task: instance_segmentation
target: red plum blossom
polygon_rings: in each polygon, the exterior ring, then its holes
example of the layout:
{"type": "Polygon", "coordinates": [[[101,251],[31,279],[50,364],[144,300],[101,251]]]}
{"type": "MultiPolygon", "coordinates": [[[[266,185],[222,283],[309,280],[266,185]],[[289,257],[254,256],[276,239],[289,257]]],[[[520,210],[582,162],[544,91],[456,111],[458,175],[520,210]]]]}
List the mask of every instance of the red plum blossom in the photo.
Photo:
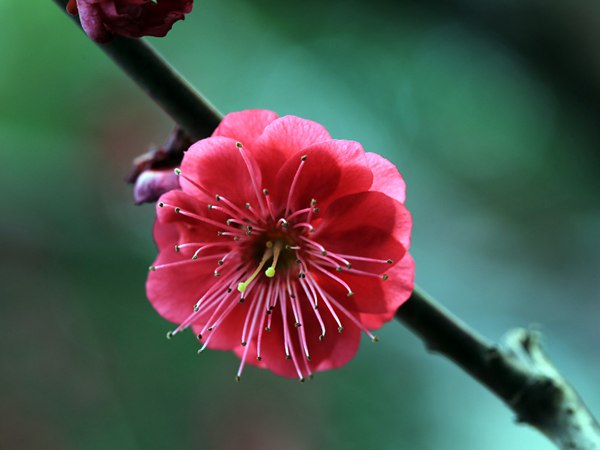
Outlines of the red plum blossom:
{"type": "Polygon", "coordinates": [[[195,142],[185,154],[178,170],[180,187],[163,194],[158,201],[154,235],[159,253],[150,270],[146,287],[150,302],[163,317],[179,325],[167,334],[169,338],[191,327],[200,343],[200,353],[206,348],[235,352],[241,360],[236,379],[247,363],[268,369],[279,375],[304,380],[315,372],[344,366],[356,354],[362,333],[377,341],[372,332],[393,318],[396,309],[408,299],[413,289],[414,263],[408,251],[412,221],[405,204],[405,184],[394,164],[374,153],[366,153],[358,142],[333,139],[320,124],[293,116],[280,117],[267,110],[251,110],[228,114],[211,137],[195,142]]]}

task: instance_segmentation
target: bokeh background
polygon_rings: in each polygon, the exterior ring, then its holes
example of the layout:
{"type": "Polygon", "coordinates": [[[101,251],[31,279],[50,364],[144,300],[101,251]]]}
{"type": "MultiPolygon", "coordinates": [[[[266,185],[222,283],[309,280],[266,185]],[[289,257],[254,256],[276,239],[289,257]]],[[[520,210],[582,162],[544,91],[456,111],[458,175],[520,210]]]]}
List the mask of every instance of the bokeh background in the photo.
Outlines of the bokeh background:
{"type": "MultiPolygon", "coordinates": [[[[157,315],[144,297],[145,270],[156,254],[151,237],[153,206],[134,207],[124,178],[134,156],[163,141],[173,123],[78,30],[52,2],[0,0],[0,191],[3,195],[0,217],[0,448],[7,449],[213,449],[217,450],[394,449],[552,449],[551,444],[535,431],[516,424],[507,407],[449,362],[425,351],[420,341],[395,321],[382,328],[378,346],[365,341],[356,359],[341,369],[317,375],[312,382],[300,384],[248,366],[241,383],[232,381],[239,361],[230,353],[208,352],[196,357],[196,341],[190,333],[168,342],[164,336],[170,325],[157,315]]],[[[484,335],[496,341],[512,326],[535,326],[543,332],[548,352],[596,413],[600,415],[600,179],[597,172],[600,159],[600,6],[594,1],[565,2],[554,0],[356,1],[196,0],[195,11],[165,39],[148,40],[223,112],[260,107],[319,121],[336,137],[357,140],[395,162],[408,180],[408,205],[414,216],[413,253],[417,263],[417,282],[484,335]]]]}

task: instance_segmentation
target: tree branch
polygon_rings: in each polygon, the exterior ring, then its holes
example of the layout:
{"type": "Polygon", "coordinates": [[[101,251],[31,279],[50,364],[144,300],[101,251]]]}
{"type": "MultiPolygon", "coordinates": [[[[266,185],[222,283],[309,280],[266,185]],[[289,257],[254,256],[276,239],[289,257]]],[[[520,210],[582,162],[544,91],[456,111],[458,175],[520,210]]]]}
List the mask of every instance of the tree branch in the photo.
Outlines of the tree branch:
{"type": "MultiPolygon", "coordinates": [[[[532,425],[553,441],[558,448],[568,450],[600,450],[600,427],[576,393],[542,352],[537,334],[521,329],[511,330],[504,339],[500,347],[491,344],[439,305],[427,294],[416,286],[412,296],[396,313],[396,317],[423,340],[429,350],[446,356],[503,400],[517,415],[517,421],[532,425]]],[[[223,116],[203,97],[191,88],[145,41],[122,38],[115,38],[111,43],[99,45],[137,84],[191,136],[197,139],[209,136],[223,116]]],[[[64,10],[68,0],[53,0],[64,10]]]]}
{"type": "MultiPolygon", "coordinates": [[[[197,91],[178,73],[149,45],[142,40],[124,38],[117,36],[110,43],[97,45],[128,75],[191,137],[197,140],[210,136],[219,123],[222,117],[221,113],[204,97],[197,91]]],[[[52,0],[66,12],[66,6],[69,0],[52,0]]],[[[71,16],[79,26],[79,18],[71,16]]]]}
{"type": "Polygon", "coordinates": [[[600,450],[600,426],[574,390],[542,351],[537,332],[517,328],[509,331],[498,346],[491,344],[447,311],[421,289],[416,287],[411,297],[396,313],[396,318],[422,339],[429,350],[446,356],[503,400],[516,413],[518,422],[526,423],[536,428],[550,439],[560,450],[600,450]]]}

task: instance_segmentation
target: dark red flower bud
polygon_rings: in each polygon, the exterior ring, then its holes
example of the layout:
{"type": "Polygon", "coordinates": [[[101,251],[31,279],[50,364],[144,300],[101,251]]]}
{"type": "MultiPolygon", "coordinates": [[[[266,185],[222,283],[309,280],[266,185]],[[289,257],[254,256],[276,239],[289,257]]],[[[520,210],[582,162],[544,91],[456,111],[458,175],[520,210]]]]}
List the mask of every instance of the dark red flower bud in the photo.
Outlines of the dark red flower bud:
{"type": "Polygon", "coordinates": [[[193,5],[193,0],[70,0],[67,6],[67,10],[71,15],[79,14],[82,27],[91,39],[100,43],[108,42],[116,35],[134,38],[145,36],[152,36],[161,37],[166,35],[176,21],[183,20],[185,15],[191,12],[193,5]]]}
{"type": "Polygon", "coordinates": [[[180,188],[178,178],[174,171],[180,164],[183,157],[184,151],[188,149],[192,143],[181,129],[175,128],[163,146],[158,148],[152,148],[146,153],[137,157],[134,161],[132,169],[127,177],[128,182],[134,184],[134,189],[133,194],[135,203],[138,204],[156,201],[162,194],[171,190],[180,188]]]}

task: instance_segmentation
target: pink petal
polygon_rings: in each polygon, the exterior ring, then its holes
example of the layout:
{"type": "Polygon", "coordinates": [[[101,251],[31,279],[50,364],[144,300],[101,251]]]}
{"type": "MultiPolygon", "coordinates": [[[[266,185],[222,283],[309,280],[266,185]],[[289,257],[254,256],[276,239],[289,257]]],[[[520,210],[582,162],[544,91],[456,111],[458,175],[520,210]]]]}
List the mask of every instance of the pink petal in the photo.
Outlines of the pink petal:
{"type": "Polygon", "coordinates": [[[280,169],[276,179],[274,193],[279,205],[284,207],[295,176],[300,164],[302,157],[307,156],[294,188],[291,205],[291,209],[299,209],[308,207],[312,199],[316,199],[319,208],[325,209],[326,205],[338,197],[356,192],[367,191],[372,183],[372,173],[365,164],[364,151],[359,143],[353,141],[329,140],[304,149],[291,157],[287,161],[280,169]]]}
{"type": "MultiPolygon", "coordinates": [[[[410,232],[412,225],[412,220],[410,214],[404,205],[379,192],[363,192],[340,197],[328,207],[323,220],[314,234],[313,239],[329,250],[333,252],[386,260],[390,259],[397,263],[403,256],[410,244],[410,232]]],[[[354,268],[371,271],[378,269],[374,263],[356,263],[354,268]]]]}
{"type": "Polygon", "coordinates": [[[373,173],[373,183],[370,190],[382,192],[402,203],[405,201],[406,186],[404,181],[396,166],[386,159],[375,153],[366,153],[366,160],[373,173]]]}
{"type": "Polygon", "coordinates": [[[253,143],[251,150],[260,167],[263,174],[263,185],[270,190],[275,190],[275,177],[282,165],[294,154],[314,144],[332,139],[330,135],[323,126],[315,122],[294,116],[285,116],[270,123],[264,130],[263,134],[253,143]]]}
{"type": "Polygon", "coordinates": [[[246,147],[252,148],[255,142],[261,135],[269,124],[278,118],[276,113],[266,110],[257,109],[253,110],[247,110],[228,114],[224,117],[212,136],[219,136],[228,137],[240,142],[246,147]]]}
{"type": "MultiPolygon", "coordinates": [[[[212,266],[198,262],[191,262],[186,264],[149,272],[146,284],[146,290],[148,298],[158,313],[171,322],[180,323],[186,319],[193,311],[194,304],[211,285],[214,279],[212,266]],[[178,282],[172,282],[175,276],[178,282]]],[[[174,246],[179,243],[179,235],[176,224],[166,224],[155,221],[154,233],[157,245],[161,250],[153,265],[164,264],[183,260],[182,256],[175,251],[174,246]]]]}
{"type": "Polygon", "coordinates": [[[212,137],[195,142],[186,153],[181,166],[182,175],[180,181],[183,191],[196,195],[200,192],[194,184],[186,179],[186,177],[192,178],[195,183],[205,188],[214,198],[217,194],[225,197],[230,201],[242,207],[247,201],[256,207],[258,201],[255,185],[260,189],[262,184],[260,171],[256,163],[248,152],[244,150],[246,155],[249,166],[247,166],[236,144],[237,140],[225,137],[212,137]],[[249,169],[254,173],[252,178],[249,169]]]}
{"type": "Polygon", "coordinates": [[[365,302],[361,302],[356,308],[359,312],[360,321],[369,329],[373,330],[377,329],[387,322],[391,320],[400,306],[408,300],[414,289],[414,260],[410,254],[406,253],[402,260],[396,264],[388,272],[389,278],[382,283],[383,292],[383,296],[374,300],[383,304],[384,311],[380,311],[374,314],[367,312],[360,312],[365,302]]]}

